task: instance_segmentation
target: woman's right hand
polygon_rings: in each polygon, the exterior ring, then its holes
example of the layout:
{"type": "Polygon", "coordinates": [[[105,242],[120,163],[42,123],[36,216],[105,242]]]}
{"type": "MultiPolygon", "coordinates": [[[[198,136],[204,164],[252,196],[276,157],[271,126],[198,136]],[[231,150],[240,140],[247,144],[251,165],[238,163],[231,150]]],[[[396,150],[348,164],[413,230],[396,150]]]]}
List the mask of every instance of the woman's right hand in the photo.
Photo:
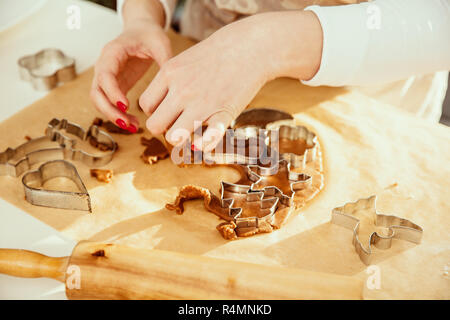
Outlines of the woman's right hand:
{"type": "Polygon", "coordinates": [[[137,131],[139,124],[137,118],[127,113],[129,102],[126,95],[129,90],[143,75],[148,69],[153,61],[156,61],[160,66],[172,56],[170,41],[162,27],[158,24],[150,20],[142,19],[136,20],[126,26],[122,34],[118,37],[105,45],[95,65],[95,73],[91,89],[90,96],[96,107],[103,114],[111,121],[120,127],[133,133],[137,131]]]}

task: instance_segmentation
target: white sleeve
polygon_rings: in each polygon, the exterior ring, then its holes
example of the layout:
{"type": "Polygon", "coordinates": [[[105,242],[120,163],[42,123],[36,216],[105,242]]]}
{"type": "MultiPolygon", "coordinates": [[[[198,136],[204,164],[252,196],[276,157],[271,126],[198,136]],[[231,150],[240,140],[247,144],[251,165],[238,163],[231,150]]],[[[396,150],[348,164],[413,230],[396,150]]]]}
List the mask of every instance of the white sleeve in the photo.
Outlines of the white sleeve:
{"type": "MultiPolygon", "coordinates": [[[[159,0],[164,9],[165,13],[165,24],[164,29],[167,30],[170,28],[172,17],[176,7],[177,1],[178,0],[159,0]]],[[[126,0],[117,0],[117,10],[119,18],[122,24],[123,24],[122,10],[123,6],[123,5],[126,0]]]]}
{"type": "Polygon", "coordinates": [[[323,32],[323,44],[321,64],[317,74],[310,80],[301,82],[313,86],[326,85],[333,86],[378,84],[407,78],[413,75],[429,74],[437,71],[450,69],[450,0],[376,0],[371,2],[360,4],[326,7],[312,6],[305,9],[314,12],[320,21],[323,32]]]}

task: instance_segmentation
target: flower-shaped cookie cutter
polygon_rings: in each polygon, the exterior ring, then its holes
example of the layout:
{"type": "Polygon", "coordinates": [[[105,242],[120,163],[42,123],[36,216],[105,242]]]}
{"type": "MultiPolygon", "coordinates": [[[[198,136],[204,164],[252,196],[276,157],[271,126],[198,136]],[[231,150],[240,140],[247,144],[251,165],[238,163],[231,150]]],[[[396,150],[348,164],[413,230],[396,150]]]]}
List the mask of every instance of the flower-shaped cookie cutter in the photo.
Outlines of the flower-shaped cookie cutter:
{"type": "Polygon", "coordinates": [[[245,137],[258,137],[266,142],[267,146],[272,150],[272,154],[279,153],[279,158],[287,160],[290,163],[292,168],[305,168],[307,163],[314,161],[317,153],[317,139],[316,135],[304,126],[295,125],[293,116],[280,110],[265,108],[256,108],[244,111],[232,124],[232,128],[236,131],[236,136],[245,137]]]}
{"type": "Polygon", "coordinates": [[[423,231],[421,227],[406,219],[391,215],[386,215],[378,213],[376,207],[376,195],[371,197],[360,199],[355,202],[348,203],[343,206],[339,207],[333,209],[331,222],[349,229],[353,230],[353,243],[356,251],[363,263],[369,265],[371,261],[371,256],[372,252],[371,247],[372,243],[376,247],[382,249],[389,249],[392,244],[392,239],[399,239],[404,240],[418,244],[421,242],[423,231]],[[383,236],[374,231],[370,236],[367,248],[365,248],[359,238],[359,232],[360,220],[353,215],[361,210],[371,210],[375,216],[375,225],[388,228],[388,235],[383,236]]]}
{"type": "Polygon", "coordinates": [[[75,64],[75,60],[65,55],[61,50],[57,49],[49,48],[40,51],[34,54],[22,57],[18,60],[19,72],[21,79],[32,83],[33,88],[37,90],[49,90],[57,86],[61,82],[66,82],[76,78],[75,64]]]}
{"type": "Polygon", "coordinates": [[[317,139],[316,135],[304,126],[296,125],[287,125],[280,123],[278,124],[276,123],[268,124],[267,129],[268,144],[273,150],[278,150],[281,159],[287,160],[293,168],[305,168],[307,163],[314,161],[317,153],[317,139]]]}

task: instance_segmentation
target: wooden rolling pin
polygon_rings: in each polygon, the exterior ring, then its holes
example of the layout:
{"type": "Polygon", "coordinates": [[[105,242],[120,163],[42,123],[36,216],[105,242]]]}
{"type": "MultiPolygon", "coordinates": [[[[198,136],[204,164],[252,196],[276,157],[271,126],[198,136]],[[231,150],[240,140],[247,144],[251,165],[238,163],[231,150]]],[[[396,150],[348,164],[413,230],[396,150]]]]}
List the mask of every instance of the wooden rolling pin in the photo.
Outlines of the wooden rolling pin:
{"type": "Polygon", "coordinates": [[[362,299],[363,281],[352,277],[320,273],[296,269],[260,265],[159,250],[146,250],[111,244],[106,244],[83,241],[76,245],[70,257],[54,258],[26,250],[0,249],[0,273],[21,277],[49,277],[66,283],[66,294],[69,299],[362,299]]]}

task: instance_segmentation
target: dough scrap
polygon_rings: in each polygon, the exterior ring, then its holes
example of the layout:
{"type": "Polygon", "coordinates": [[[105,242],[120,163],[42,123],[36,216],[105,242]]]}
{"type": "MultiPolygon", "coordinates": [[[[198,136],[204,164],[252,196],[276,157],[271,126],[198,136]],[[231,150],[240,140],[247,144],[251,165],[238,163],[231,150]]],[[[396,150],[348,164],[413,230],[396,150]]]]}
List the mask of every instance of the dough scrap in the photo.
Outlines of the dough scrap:
{"type": "Polygon", "coordinates": [[[165,159],[170,155],[169,151],[163,143],[158,139],[154,137],[150,139],[146,139],[145,137],[141,137],[141,145],[147,146],[141,155],[142,160],[146,163],[153,164],[160,160],[165,159]]]}
{"type": "Polygon", "coordinates": [[[110,183],[112,180],[113,175],[113,171],[112,170],[98,169],[91,169],[90,172],[91,176],[96,178],[98,181],[103,182],[110,183]]]}

